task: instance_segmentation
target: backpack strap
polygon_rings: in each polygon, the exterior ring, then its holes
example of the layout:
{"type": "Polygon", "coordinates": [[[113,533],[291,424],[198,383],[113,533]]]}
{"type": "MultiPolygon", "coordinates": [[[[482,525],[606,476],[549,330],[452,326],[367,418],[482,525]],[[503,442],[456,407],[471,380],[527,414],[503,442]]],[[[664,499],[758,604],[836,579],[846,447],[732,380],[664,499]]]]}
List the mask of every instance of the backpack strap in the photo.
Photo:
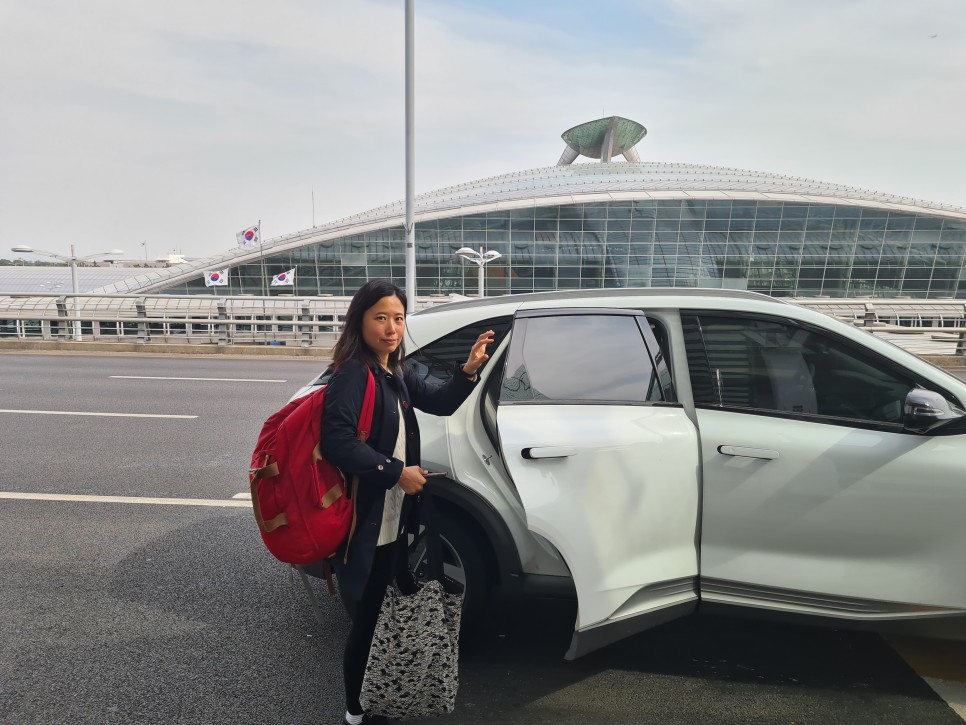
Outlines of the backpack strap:
{"type": "Polygon", "coordinates": [[[266,454],[262,467],[249,469],[250,485],[250,491],[255,517],[260,530],[268,533],[288,524],[287,516],[284,511],[268,521],[264,519],[258,498],[257,491],[258,481],[263,478],[276,477],[279,473],[277,462],[268,465],[269,458],[266,454]]]}
{"type": "MultiPolygon", "coordinates": [[[[370,438],[375,400],[375,381],[371,371],[367,367],[367,384],[358,426],[358,439],[362,442],[366,442],[370,438]]],[[[343,564],[348,564],[349,547],[357,527],[357,501],[359,486],[359,476],[355,474],[352,478],[351,495],[353,507],[352,519],[347,539],[343,560],[343,564]]]]}
{"type": "MultiPolygon", "coordinates": [[[[324,509],[328,508],[342,497],[344,492],[344,485],[337,484],[332,485],[328,490],[323,493],[317,482],[317,494],[319,497],[318,507],[324,509]]],[[[312,453],[313,463],[316,464],[324,459],[321,453],[320,443],[316,445],[312,453]]],[[[339,471],[343,484],[345,483],[345,476],[339,471]]]]}
{"type": "Polygon", "coordinates": [[[359,420],[358,431],[359,440],[366,441],[370,437],[374,411],[375,399],[375,380],[371,370],[367,369],[367,384],[359,420]]]}

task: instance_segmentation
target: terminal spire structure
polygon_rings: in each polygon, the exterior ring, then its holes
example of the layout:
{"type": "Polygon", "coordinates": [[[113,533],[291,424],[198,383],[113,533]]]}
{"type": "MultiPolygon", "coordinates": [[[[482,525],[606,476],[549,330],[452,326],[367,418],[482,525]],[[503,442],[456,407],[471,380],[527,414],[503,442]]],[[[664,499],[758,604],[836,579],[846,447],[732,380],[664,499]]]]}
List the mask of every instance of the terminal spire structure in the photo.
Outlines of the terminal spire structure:
{"type": "Polygon", "coordinates": [[[635,147],[647,133],[646,128],[635,121],[617,116],[611,116],[584,123],[565,131],[561,136],[567,145],[556,166],[570,165],[580,156],[597,159],[604,163],[610,163],[615,156],[623,155],[628,162],[639,163],[640,159],[635,147]]]}

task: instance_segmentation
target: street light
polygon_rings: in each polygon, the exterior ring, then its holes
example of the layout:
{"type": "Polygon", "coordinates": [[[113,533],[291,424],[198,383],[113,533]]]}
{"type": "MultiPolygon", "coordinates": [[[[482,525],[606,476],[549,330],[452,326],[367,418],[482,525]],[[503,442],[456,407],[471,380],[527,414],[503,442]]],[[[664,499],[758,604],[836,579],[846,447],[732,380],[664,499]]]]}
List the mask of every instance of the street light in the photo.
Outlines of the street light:
{"type": "Polygon", "coordinates": [[[66,263],[70,266],[73,296],[72,298],[74,338],[77,342],[81,340],[81,325],[78,316],[78,304],[77,297],[78,291],[77,261],[89,261],[98,256],[111,255],[121,255],[125,253],[121,250],[115,249],[90,255],[80,256],[76,255],[74,244],[70,244],[70,256],[37,249],[24,245],[19,245],[11,248],[12,252],[35,254],[50,257],[66,263]]]}
{"type": "Polygon", "coordinates": [[[479,271],[478,293],[481,298],[485,296],[484,279],[484,266],[488,263],[502,257],[501,253],[491,250],[485,252],[482,246],[478,252],[468,247],[464,247],[457,250],[455,254],[464,259],[478,265],[479,271]]]}

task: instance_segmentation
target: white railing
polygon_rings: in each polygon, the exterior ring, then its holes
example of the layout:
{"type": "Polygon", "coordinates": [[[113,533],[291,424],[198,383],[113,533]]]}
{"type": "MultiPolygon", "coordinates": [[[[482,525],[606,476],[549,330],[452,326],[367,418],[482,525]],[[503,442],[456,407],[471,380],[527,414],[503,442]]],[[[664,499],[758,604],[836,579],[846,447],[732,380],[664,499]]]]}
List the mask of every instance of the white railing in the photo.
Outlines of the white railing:
{"type": "MultiPolygon", "coordinates": [[[[171,295],[47,294],[0,297],[0,339],[118,341],[156,344],[173,343],[232,345],[294,345],[302,347],[331,347],[337,339],[351,297],[317,296],[224,297],[203,295],[171,295]]],[[[859,299],[796,298],[789,301],[865,328],[919,354],[966,355],[966,302],[953,300],[859,299]]],[[[417,298],[417,310],[462,297],[441,295],[417,298]]]]}
{"type": "MultiPolygon", "coordinates": [[[[130,295],[66,294],[0,297],[0,339],[77,340],[85,341],[198,344],[295,345],[303,347],[331,347],[338,337],[350,298],[346,297],[245,296],[227,297],[192,295],[130,295]]],[[[448,301],[449,297],[417,298],[417,309],[448,301]]]]}
{"type": "Polygon", "coordinates": [[[916,354],[966,356],[966,302],[954,300],[919,300],[896,298],[868,300],[850,299],[798,298],[790,301],[864,328],[876,335],[916,354]]]}

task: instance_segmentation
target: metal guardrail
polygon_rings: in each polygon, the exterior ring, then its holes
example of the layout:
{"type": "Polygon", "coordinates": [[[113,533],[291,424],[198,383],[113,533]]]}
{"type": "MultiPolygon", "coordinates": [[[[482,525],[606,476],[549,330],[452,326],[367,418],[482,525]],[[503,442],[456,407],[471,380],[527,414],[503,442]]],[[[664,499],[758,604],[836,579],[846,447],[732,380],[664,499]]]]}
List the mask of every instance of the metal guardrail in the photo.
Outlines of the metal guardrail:
{"type": "Polygon", "coordinates": [[[837,318],[868,330],[874,334],[916,354],[966,356],[966,303],[954,300],[913,300],[894,298],[873,300],[845,299],[841,300],[798,298],[795,303],[837,318]]]}
{"type": "Polygon", "coordinates": [[[882,323],[910,327],[966,327],[966,300],[936,299],[926,300],[899,298],[878,298],[873,300],[856,298],[834,299],[814,297],[812,298],[788,298],[790,302],[842,319],[853,321],[861,321],[867,324],[882,323]]]}
{"type": "MultiPolygon", "coordinates": [[[[0,295],[0,338],[56,340],[119,341],[152,344],[175,343],[230,345],[296,345],[302,347],[331,347],[337,339],[351,298],[328,296],[298,297],[292,295],[260,296],[93,294],[0,295]]],[[[856,299],[798,298],[788,300],[866,329],[916,353],[966,356],[966,303],[955,300],[856,299]]],[[[462,297],[440,295],[416,298],[417,310],[462,297]]]]}
{"type": "MultiPolygon", "coordinates": [[[[61,294],[0,297],[0,339],[75,340],[117,342],[197,344],[294,345],[305,347],[331,347],[338,337],[350,297],[241,296],[227,297],[192,295],[145,295],[61,294]]],[[[448,301],[449,297],[416,299],[417,309],[448,301]]]]}

